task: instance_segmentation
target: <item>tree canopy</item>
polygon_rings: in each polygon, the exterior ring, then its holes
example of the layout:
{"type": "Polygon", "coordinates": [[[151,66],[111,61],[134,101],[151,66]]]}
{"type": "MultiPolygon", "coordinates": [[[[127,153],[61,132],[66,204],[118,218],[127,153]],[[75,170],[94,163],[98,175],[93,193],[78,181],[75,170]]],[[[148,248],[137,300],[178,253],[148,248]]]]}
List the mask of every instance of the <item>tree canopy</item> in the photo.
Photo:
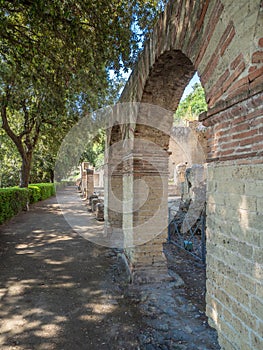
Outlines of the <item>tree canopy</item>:
{"type": "Polygon", "coordinates": [[[193,88],[193,91],[182,101],[179,104],[175,114],[175,121],[186,120],[196,120],[198,117],[202,112],[207,111],[207,104],[205,98],[205,93],[200,83],[195,83],[192,88],[193,88]]]}
{"type": "Polygon", "coordinates": [[[131,66],[137,55],[142,37],[149,31],[165,1],[149,0],[138,0],[134,1],[123,0],[101,1],[83,0],[0,0],[0,95],[2,126],[4,130],[16,146],[22,160],[21,178],[20,186],[27,186],[34,153],[43,137],[49,137],[50,133],[56,131],[60,139],[74,123],[79,118],[86,113],[113,102],[119,85],[109,79],[109,73],[112,68],[118,75],[122,69],[126,70],[131,66]]]}

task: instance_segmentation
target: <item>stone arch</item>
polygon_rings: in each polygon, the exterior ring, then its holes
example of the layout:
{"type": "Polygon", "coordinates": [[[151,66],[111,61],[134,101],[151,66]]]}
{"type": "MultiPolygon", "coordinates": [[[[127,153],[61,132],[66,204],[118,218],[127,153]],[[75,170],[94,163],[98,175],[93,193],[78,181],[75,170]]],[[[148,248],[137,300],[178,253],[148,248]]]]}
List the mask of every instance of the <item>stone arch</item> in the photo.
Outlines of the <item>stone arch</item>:
{"type": "MultiPolygon", "coordinates": [[[[262,265],[259,255],[262,244],[260,237],[262,216],[263,168],[263,139],[262,135],[263,109],[263,39],[262,35],[263,7],[261,0],[241,0],[237,3],[231,0],[181,0],[170,1],[146,44],[121,97],[120,102],[145,102],[162,106],[168,109],[175,110],[185,87],[193,74],[197,69],[206,94],[208,112],[199,117],[208,128],[208,143],[207,152],[208,172],[207,255],[207,313],[211,325],[217,327],[221,349],[262,348],[262,338],[257,324],[261,322],[258,308],[263,306],[260,277],[262,265]]],[[[135,129],[139,136],[152,138],[150,131],[141,127],[138,119],[135,129]]],[[[167,143],[166,136],[159,135],[158,142],[165,148],[167,143]]],[[[144,256],[155,254],[156,246],[152,244],[144,256]]],[[[140,260],[140,255],[133,251],[129,258],[140,260]]],[[[155,265],[151,263],[152,271],[155,265]]]]}
{"type": "Polygon", "coordinates": [[[119,142],[122,140],[122,135],[121,126],[120,124],[116,122],[110,129],[108,132],[109,132],[109,136],[108,138],[109,142],[109,146],[112,146],[114,143],[119,142]]]}

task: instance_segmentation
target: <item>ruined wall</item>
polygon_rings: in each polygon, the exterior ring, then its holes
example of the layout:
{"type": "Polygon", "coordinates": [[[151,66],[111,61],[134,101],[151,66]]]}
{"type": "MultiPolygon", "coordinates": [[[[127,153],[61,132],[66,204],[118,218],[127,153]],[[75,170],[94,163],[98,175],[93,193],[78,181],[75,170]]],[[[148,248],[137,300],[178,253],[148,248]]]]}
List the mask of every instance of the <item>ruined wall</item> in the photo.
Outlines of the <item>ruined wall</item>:
{"type": "Polygon", "coordinates": [[[207,313],[214,326],[219,330],[219,338],[222,349],[242,349],[246,350],[262,348],[262,318],[263,310],[262,295],[263,288],[262,284],[263,278],[262,269],[263,259],[262,250],[263,238],[262,234],[263,212],[263,164],[242,164],[238,161],[221,163],[209,167],[208,195],[207,238],[207,313]]]}
{"type": "Polygon", "coordinates": [[[254,95],[218,112],[204,122],[209,126],[208,166],[209,176],[208,182],[207,253],[207,312],[213,323],[219,331],[219,338],[223,349],[262,349],[262,314],[263,310],[262,277],[262,243],[263,201],[263,167],[262,163],[263,139],[262,131],[263,123],[263,93],[255,93],[254,95]]]}
{"type": "MultiPolygon", "coordinates": [[[[200,118],[208,128],[208,168],[207,253],[207,312],[210,322],[217,329],[222,350],[242,349],[257,350],[263,349],[262,326],[263,303],[262,286],[262,226],[262,155],[263,139],[262,135],[263,101],[263,40],[262,36],[263,16],[263,4],[261,0],[203,0],[197,1],[181,0],[170,2],[155,28],[125,89],[121,98],[122,102],[139,101],[159,105],[170,110],[175,110],[186,85],[197,69],[206,94],[209,111],[200,118]]],[[[134,264],[140,265],[140,260],[151,266],[152,256],[149,246],[131,253],[130,258],[134,258],[134,264]],[[144,261],[145,256],[149,257],[144,261]]],[[[164,223],[167,218],[161,215],[159,219],[164,223]]],[[[150,136],[145,128],[145,137],[150,136]]],[[[162,144],[161,135],[158,144],[162,144]]],[[[160,240],[159,250],[162,249],[160,240]]]]}
{"type": "Polygon", "coordinates": [[[191,167],[192,164],[201,164],[205,163],[207,156],[207,140],[206,129],[200,122],[196,121],[189,122],[189,126],[175,126],[171,131],[169,146],[169,150],[171,153],[169,159],[169,179],[173,179],[174,183],[178,185],[177,183],[176,166],[181,163],[187,163],[187,167],[191,167]]]}

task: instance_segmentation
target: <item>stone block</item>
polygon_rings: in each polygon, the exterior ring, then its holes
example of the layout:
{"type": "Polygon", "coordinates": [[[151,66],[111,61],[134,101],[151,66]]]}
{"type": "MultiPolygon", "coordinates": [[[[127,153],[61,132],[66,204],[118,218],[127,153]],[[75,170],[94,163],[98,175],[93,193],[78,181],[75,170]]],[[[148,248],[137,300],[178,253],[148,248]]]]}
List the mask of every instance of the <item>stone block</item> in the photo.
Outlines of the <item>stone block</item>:
{"type": "Polygon", "coordinates": [[[253,332],[251,332],[251,349],[256,350],[262,350],[263,344],[263,339],[261,335],[260,337],[260,335],[253,332]]]}
{"type": "Polygon", "coordinates": [[[96,215],[96,219],[99,221],[104,221],[104,204],[102,203],[97,203],[96,206],[96,211],[95,209],[96,215]]]}
{"type": "Polygon", "coordinates": [[[263,192],[263,181],[255,181],[251,182],[246,182],[245,185],[245,194],[248,196],[253,196],[257,198],[262,198],[263,192]]]}
{"type": "Polygon", "coordinates": [[[262,319],[263,311],[263,303],[262,299],[260,299],[254,296],[252,296],[251,299],[251,310],[252,314],[256,315],[259,319],[262,319]]]}

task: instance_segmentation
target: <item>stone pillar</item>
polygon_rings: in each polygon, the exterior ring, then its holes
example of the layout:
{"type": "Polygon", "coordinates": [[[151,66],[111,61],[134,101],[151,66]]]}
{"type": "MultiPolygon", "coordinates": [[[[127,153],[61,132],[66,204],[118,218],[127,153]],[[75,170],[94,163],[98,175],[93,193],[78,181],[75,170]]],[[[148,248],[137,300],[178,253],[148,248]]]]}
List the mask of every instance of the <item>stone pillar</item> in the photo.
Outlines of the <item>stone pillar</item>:
{"type": "Polygon", "coordinates": [[[87,200],[92,194],[93,196],[94,190],[94,171],[95,170],[87,168],[89,169],[86,169],[86,179],[87,183],[86,188],[86,196],[87,200]]]}
{"type": "Polygon", "coordinates": [[[163,244],[167,238],[168,208],[168,153],[164,151],[160,153],[155,151],[154,147],[151,149],[135,150],[126,158],[124,163],[123,190],[124,195],[123,220],[124,245],[125,251],[132,274],[132,280],[136,283],[144,283],[160,281],[168,279],[167,267],[166,260],[163,253],[163,244]]]}
{"type": "Polygon", "coordinates": [[[87,173],[86,169],[87,170],[89,166],[89,163],[87,162],[82,162],[81,167],[81,188],[82,194],[84,198],[87,198],[87,173]]]}
{"type": "Polygon", "coordinates": [[[107,236],[112,234],[114,230],[122,230],[122,215],[123,187],[122,168],[121,155],[119,158],[116,151],[116,157],[111,154],[108,155],[108,162],[104,166],[104,206],[105,228],[105,233],[107,236]]]}

